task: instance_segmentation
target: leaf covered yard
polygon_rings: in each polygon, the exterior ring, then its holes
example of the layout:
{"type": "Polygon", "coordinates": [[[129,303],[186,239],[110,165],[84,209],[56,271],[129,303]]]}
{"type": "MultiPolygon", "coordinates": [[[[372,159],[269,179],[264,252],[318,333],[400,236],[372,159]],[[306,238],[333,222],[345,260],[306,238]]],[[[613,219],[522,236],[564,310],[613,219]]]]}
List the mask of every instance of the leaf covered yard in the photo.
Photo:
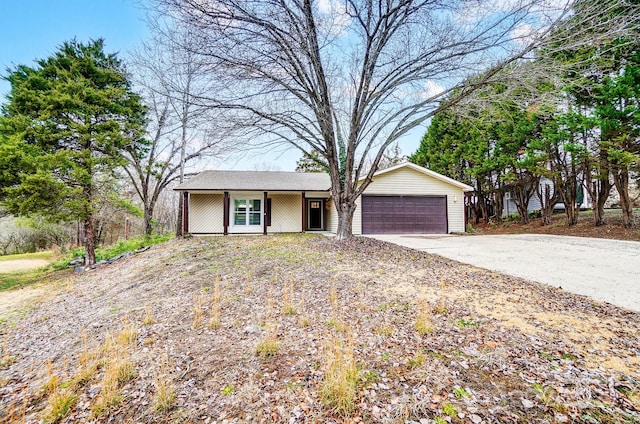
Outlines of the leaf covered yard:
{"type": "Polygon", "coordinates": [[[24,313],[9,313],[1,323],[0,419],[6,422],[300,422],[468,423],[495,422],[596,422],[631,423],[640,421],[640,322],[638,314],[539,284],[498,274],[363,237],[341,242],[323,236],[283,235],[277,236],[195,238],[168,242],[93,272],[74,275],[24,313]]]}

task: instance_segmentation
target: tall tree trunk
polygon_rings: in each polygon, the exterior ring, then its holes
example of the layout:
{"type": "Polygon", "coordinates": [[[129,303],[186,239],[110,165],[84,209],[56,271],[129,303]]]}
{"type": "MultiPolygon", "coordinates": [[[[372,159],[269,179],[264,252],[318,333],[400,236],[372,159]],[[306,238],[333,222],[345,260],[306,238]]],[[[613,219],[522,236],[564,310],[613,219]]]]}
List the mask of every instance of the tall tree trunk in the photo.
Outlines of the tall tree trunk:
{"type": "Polygon", "coordinates": [[[578,209],[576,203],[576,188],[574,184],[569,184],[567,188],[567,186],[562,187],[562,192],[565,194],[561,194],[565,208],[565,213],[567,222],[567,226],[572,226],[578,223],[578,209]]]}
{"type": "MultiPolygon", "coordinates": [[[[587,184],[587,188],[592,190],[589,193],[593,204],[592,206],[593,216],[595,226],[600,226],[605,224],[604,215],[604,207],[610,195],[612,184],[609,178],[610,172],[608,165],[608,154],[606,149],[601,149],[599,153],[597,165],[598,169],[597,174],[597,178],[591,184],[587,184]]],[[[590,172],[588,175],[590,178],[590,172]]]]}
{"type": "Polygon", "coordinates": [[[574,174],[568,177],[566,181],[562,178],[560,178],[556,181],[556,185],[559,189],[560,195],[565,208],[566,222],[568,226],[577,225],[579,209],[577,203],[577,182],[574,174]]]}
{"type": "Polygon", "coordinates": [[[478,224],[479,222],[479,216],[481,213],[483,221],[485,224],[489,222],[489,216],[486,203],[486,198],[483,191],[481,186],[479,184],[476,191],[475,217],[476,215],[475,223],[478,224]]]}
{"type": "Polygon", "coordinates": [[[530,220],[529,221],[528,208],[528,200],[524,201],[516,201],[515,199],[519,196],[514,196],[514,203],[515,203],[520,219],[521,224],[529,224],[530,220]]]}
{"type": "Polygon", "coordinates": [[[477,201],[473,201],[469,195],[466,195],[467,200],[467,204],[471,213],[470,221],[468,222],[474,222],[472,223],[477,224],[479,223],[480,215],[478,207],[477,201]]]}
{"type": "Polygon", "coordinates": [[[633,205],[629,193],[629,173],[627,168],[625,166],[620,170],[613,173],[613,178],[614,184],[619,195],[622,212],[623,224],[624,228],[631,228],[633,224],[633,205]]]}
{"type": "Polygon", "coordinates": [[[537,178],[534,182],[530,183],[529,182],[521,183],[515,186],[512,191],[512,198],[516,206],[522,224],[527,224],[531,221],[529,219],[528,208],[529,202],[532,194],[535,187],[528,188],[527,186],[530,184],[537,186],[538,185],[537,178]]]}
{"type": "Polygon", "coordinates": [[[150,235],[152,234],[153,230],[152,222],[153,216],[153,207],[151,206],[144,206],[144,218],[143,216],[144,224],[144,229],[145,235],[151,236],[150,235]]]}
{"type": "Polygon", "coordinates": [[[353,216],[356,209],[355,202],[343,200],[339,202],[335,202],[338,215],[338,224],[336,234],[336,240],[344,240],[350,238],[352,235],[352,230],[353,216]]]}
{"type": "Polygon", "coordinates": [[[567,221],[567,225],[570,226],[576,225],[578,221],[578,214],[575,206],[570,204],[569,206],[565,205],[565,213],[567,221]]]}
{"type": "Polygon", "coordinates": [[[503,218],[504,204],[504,192],[501,188],[494,192],[493,199],[494,213],[494,217],[497,222],[502,222],[503,218]]]}
{"type": "Polygon", "coordinates": [[[590,186],[589,195],[592,200],[592,208],[594,223],[595,226],[600,226],[605,224],[604,213],[604,206],[610,194],[612,185],[609,179],[608,172],[603,178],[602,176],[591,183],[590,186]]]}
{"type": "Polygon", "coordinates": [[[93,219],[93,215],[91,214],[85,219],[84,223],[85,239],[84,237],[85,257],[85,266],[90,266],[96,263],[95,251],[96,243],[96,238],[93,219]]]}
{"type": "Polygon", "coordinates": [[[556,191],[554,188],[554,196],[551,195],[551,188],[549,184],[545,184],[544,189],[538,185],[536,192],[541,205],[541,219],[542,227],[551,224],[551,218],[553,211],[555,205],[557,201],[556,191]]]}
{"type": "MultiPolygon", "coordinates": [[[[188,127],[191,116],[190,113],[190,97],[191,93],[190,86],[191,79],[193,75],[189,73],[187,80],[187,84],[182,103],[181,130],[180,162],[179,184],[184,183],[184,172],[186,156],[186,147],[188,136],[188,127]]],[[[183,196],[179,194],[178,217],[177,215],[176,235],[177,237],[184,236],[183,216],[184,212],[183,196]]]]}

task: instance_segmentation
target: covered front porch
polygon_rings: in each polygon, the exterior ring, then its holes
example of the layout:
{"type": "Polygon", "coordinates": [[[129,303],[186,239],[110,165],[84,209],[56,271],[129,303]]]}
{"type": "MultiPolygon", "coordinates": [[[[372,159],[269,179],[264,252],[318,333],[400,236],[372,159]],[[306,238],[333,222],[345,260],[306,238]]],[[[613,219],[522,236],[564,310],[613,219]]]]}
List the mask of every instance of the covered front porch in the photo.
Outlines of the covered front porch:
{"type": "Polygon", "coordinates": [[[284,191],[211,191],[199,190],[183,192],[184,211],[183,228],[184,232],[196,235],[217,234],[263,234],[292,232],[323,231],[328,228],[328,208],[332,207],[328,192],[284,191]]]}

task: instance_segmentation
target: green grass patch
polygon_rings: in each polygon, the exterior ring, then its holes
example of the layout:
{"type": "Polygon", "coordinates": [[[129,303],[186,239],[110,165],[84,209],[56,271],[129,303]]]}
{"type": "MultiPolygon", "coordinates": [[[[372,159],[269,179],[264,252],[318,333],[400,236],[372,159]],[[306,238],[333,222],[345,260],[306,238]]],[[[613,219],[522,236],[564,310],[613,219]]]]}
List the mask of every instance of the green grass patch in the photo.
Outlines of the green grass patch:
{"type": "MultiPolygon", "coordinates": [[[[55,273],[54,270],[61,270],[67,268],[70,262],[75,258],[84,256],[84,248],[78,248],[70,251],[67,256],[62,259],[52,262],[50,266],[37,269],[4,273],[0,273],[0,292],[18,289],[37,283],[48,282],[55,273]]],[[[166,234],[162,235],[153,235],[149,237],[142,236],[119,242],[112,246],[99,247],[96,251],[96,261],[112,258],[123,253],[136,250],[142,247],[161,243],[173,238],[173,234],[166,234]]],[[[41,259],[50,260],[55,257],[53,252],[38,252],[25,254],[2,256],[0,260],[27,259],[41,259]]]]}
{"type": "MultiPolygon", "coordinates": [[[[175,236],[170,233],[165,234],[156,234],[149,236],[142,236],[131,238],[127,240],[121,240],[111,246],[101,246],[96,249],[96,261],[106,260],[130,251],[134,251],[143,247],[159,244],[168,241],[175,236]]],[[[80,247],[70,251],[66,257],[52,264],[55,269],[61,269],[67,267],[74,258],[80,257],[84,257],[84,248],[80,247]]]]}
{"type": "Polygon", "coordinates": [[[53,272],[45,267],[40,269],[37,269],[25,271],[21,271],[9,273],[0,273],[0,292],[17,289],[47,280],[53,272]]]}
{"type": "Polygon", "coordinates": [[[33,259],[51,260],[55,259],[55,254],[51,251],[45,251],[41,252],[31,253],[16,254],[10,255],[0,256],[0,261],[19,260],[28,259],[26,260],[33,259]]]}

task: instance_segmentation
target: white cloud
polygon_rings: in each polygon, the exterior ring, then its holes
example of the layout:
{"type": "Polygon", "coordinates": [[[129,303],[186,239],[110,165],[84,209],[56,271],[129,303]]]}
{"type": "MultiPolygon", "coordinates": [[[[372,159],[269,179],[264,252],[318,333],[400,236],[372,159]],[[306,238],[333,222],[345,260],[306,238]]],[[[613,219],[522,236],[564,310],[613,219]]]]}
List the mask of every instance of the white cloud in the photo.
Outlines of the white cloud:
{"type": "Polygon", "coordinates": [[[322,16],[320,28],[323,32],[334,35],[346,35],[346,30],[351,24],[351,17],[346,13],[345,4],[339,0],[318,0],[317,4],[318,10],[322,16]]]}
{"type": "Polygon", "coordinates": [[[445,87],[442,85],[432,80],[429,80],[425,82],[424,90],[421,97],[428,99],[437,96],[445,91],[445,87]]]}
{"type": "Polygon", "coordinates": [[[331,9],[332,5],[331,4],[331,0],[318,0],[318,7],[319,11],[323,13],[327,13],[331,12],[331,9]]]}
{"type": "Polygon", "coordinates": [[[527,23],[519,23],[514,29],[511,33],[513,40],[521,44],[525,45],[531,43],[536,38],[537,32],[535,28],[531,25],[527,23]]]}

